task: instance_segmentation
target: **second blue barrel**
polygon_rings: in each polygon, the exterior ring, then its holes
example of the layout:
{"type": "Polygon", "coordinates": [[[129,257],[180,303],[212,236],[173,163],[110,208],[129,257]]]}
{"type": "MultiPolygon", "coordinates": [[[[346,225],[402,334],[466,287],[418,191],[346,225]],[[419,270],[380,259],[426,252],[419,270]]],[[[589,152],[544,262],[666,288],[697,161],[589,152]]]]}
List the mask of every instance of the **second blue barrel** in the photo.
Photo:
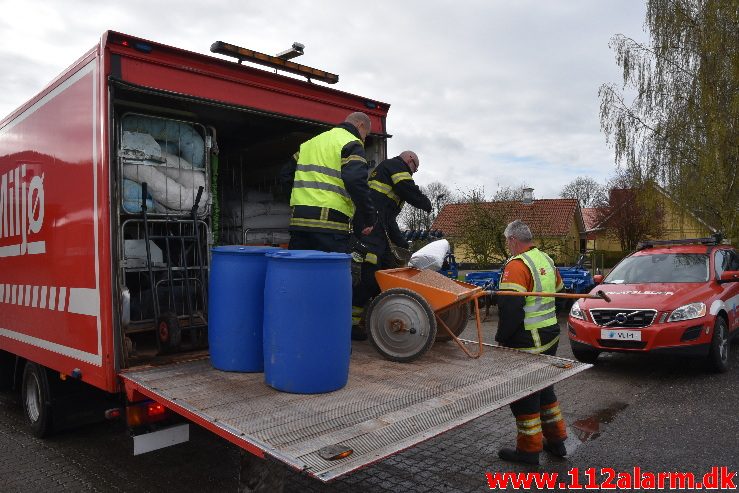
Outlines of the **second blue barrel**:
{"type": "Polygon", "coordinates": [[[280,250],[272,247],[221,246],[213,248],[209,282],[208,323],[208,336],[211,361],[214,368],[226,371],[251,372],[263,372],[263,324],[264,286],[267,260],[264,254],[280,250]]]}
{"type": "Polygon", "coordinates": [[[264,315],[264,362],[265,382],[275,389],[287,392],[308,394],[334,391],[344,387],[348,380],[349,362],[351,350],[351,292],[350,255],[306,250],[283,251],[267,254],[268,262],[265,282],[264,315]]]}

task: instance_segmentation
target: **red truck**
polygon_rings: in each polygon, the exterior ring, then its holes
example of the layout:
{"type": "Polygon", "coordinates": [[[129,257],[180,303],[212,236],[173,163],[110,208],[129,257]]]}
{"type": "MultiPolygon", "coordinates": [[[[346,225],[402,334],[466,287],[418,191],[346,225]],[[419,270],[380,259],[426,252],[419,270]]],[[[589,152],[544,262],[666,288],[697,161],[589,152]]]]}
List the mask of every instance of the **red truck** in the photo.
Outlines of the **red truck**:
{"type": "Polygon", "coordinates": [[[367,344],[355,344],[348,387],[332,394],[304,396],[281,393],[264,385],[262,374],[218,372],[210,366],[207,350],[207,296],[210,246],[226,244],[283,245],[288,241],[289,200],[277,181],[281,165],[307,139],[339,123],[351,112],[364,111],[372,119],[372,132],[365,144],[369,161],[377,163],[386,157],[388,104],[339,91],[312,81],[337,82],[337,75],[220,42],[210,48],[237,61],[190,52],[110,30],[93,47],[38,94],[0,122],[0,387],[18,390],[30,427],[37,436],[103,418],[126,418],[134,440],[134,454],[186,441],[190,422],[200,425],[260,458],[273,458],[326,482],[459,425],[588,367],[543,357],[492,348],[479,360],[468,359],[451,345],[439,344],[420,361],[406,365],[384,361],[367,344]],[[294,74],[289,76],[242,64],[245,59],[294,74]]]}

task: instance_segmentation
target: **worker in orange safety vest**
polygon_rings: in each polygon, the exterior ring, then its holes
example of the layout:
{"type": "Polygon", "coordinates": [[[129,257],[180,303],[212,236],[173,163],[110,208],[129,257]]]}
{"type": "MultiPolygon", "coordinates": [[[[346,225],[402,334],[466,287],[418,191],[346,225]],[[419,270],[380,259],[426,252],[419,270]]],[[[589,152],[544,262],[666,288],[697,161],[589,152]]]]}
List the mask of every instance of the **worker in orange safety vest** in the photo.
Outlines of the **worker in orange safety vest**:
{"type": "MultiPolygon", "coordinates": [[[[499,457],[503,460],[528,464],[538,464],[540,452],[544,450],[556,456],[563,457],[567,452],[564,443],[567,437],[565,423],[552,385],[509,405],[516,419],[517,433],[516,449],[504,448],[499,451],[499,457]]],[[[556,316],[555,297],[529,296],[498,296],[499,320],[496,340],[502,346],[514,348],[531,353],[552,355],[556,354],[560,331],[556,316]]],[[[525,292],[555,292],[563,289],[563,282],[551,258],[534,246],[530,228],[520,220],[516,220],[507,225],[504,233],[508,250],[513,255],[504,266],[499,285],[499,290],[525,292]]]]}

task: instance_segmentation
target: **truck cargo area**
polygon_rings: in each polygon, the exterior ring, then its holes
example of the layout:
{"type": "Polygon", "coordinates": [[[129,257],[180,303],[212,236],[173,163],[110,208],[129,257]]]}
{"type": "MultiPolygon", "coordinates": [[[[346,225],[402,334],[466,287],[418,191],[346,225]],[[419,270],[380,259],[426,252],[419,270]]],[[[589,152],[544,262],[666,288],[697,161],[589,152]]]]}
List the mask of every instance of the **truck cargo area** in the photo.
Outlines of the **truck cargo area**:
{"type": "Polygon", "coordinates": [[[207,357],[159,367],[138,368],[122,372],[121,376],[128,392],[136,392],[152,399],[247,450],[261,452],[324,482],[331,480],[444,432],[580,372],[592,366],[555,357],[531,354],[488,345],[480,359],[467,358],[454,343],[438,343],[422,358],[414,363],[402,364],[384,360],[367,342],[355,343],[351,359],[349,382],[345,388],[328,394],[303,395],[279,392],[264,384],[262,373],[233,373],[214,370],[207,357]],[[332,459],[343,452],[347,457],[332,459]]]}
{"type": "MultiPolygon", "coordinates": [[[[154,90],[116,81],[112,86],[115,128],[113,146],[118,175],[116,228],[121,284],[126,291],[127,301],[124,305],[122,346],[124,350],[122,368],[147,364],[167,353],[204,349],[207,341],[207,286],[210,246],[231,244],[286,246],[289,241],[289,193],[279,181],[280,169],[304,141],[331,127],[326,124],[292,118],[154,90]],[[197,226],[191,217],[191,209],[197,193],[197,184],[191,181],[188,188],[175,193],[176,204],[172,205],[171,175],[177,178],[194,170],[201,173],[198,181],[206,186],[197,214],[197,226]],[[146,160],[149,147],[141,138],[145,137],[166,156],[166,161],[146,160]],[[143,182],[148,182],[147,224],[142,220],[141,187],[143,182]],[[169,175],[158,189],[151,175],[159,170],[169,175]],[[166,340],[175,328],[178,333],[175,340],[166,340]]],[[[385,136],[368,136],[366,147],[369,160],[378,162],[385,157],[385,136]]]]}

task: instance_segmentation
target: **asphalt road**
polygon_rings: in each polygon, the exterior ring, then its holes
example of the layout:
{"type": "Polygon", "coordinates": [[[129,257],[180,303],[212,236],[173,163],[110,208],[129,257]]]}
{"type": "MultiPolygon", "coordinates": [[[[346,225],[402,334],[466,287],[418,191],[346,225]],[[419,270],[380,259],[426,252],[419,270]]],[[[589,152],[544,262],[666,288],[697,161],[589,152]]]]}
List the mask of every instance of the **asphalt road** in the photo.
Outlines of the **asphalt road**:
{"type": "MultiPolygon", "coordinates": [[[[613,468],[615,472],[631,472],[635,466],[653,473],[665,471],[694,472],[699,478],[715,466],[727,466],[731,472],[739,469],[739,344],[732,348],[730,371],[724,374],[708,374],[702,361],[676,358],[612,354],[602,356],[595,367],[557,385],[557,391],[569,430],[569,457],[556,460],[542,453],[542,464],[537,468],[511,465],[497,459],[497,449],[515,444],[514,421],[507,408],[496,411],[394,456],[326,485],[288,470],[286,492],[460,492],[489,491],[485,473],[512,471],[529,472],[558,472],[561,478],[575,467],[583,484],[585,468],[613,468]]],[[[27,430],[15,395],[0,392],[0,492],[110,491],[153,492],[164,491],[193,492],[237,490],[239,449],[207,431],[191,426],[191,442],[136,457],[131,455],[131,442],[121,424],[106,423],[57,434],[46,440],[35,439],[27,430]]],[[[558,356],[572,357],[566,336],[559,348],[558,356]]],[[[492,340],[495,317],[485,323],[485,340],[492,340]]],[[[597,482],[606,479],[608,475],[595,474],[597,482]]]]}

